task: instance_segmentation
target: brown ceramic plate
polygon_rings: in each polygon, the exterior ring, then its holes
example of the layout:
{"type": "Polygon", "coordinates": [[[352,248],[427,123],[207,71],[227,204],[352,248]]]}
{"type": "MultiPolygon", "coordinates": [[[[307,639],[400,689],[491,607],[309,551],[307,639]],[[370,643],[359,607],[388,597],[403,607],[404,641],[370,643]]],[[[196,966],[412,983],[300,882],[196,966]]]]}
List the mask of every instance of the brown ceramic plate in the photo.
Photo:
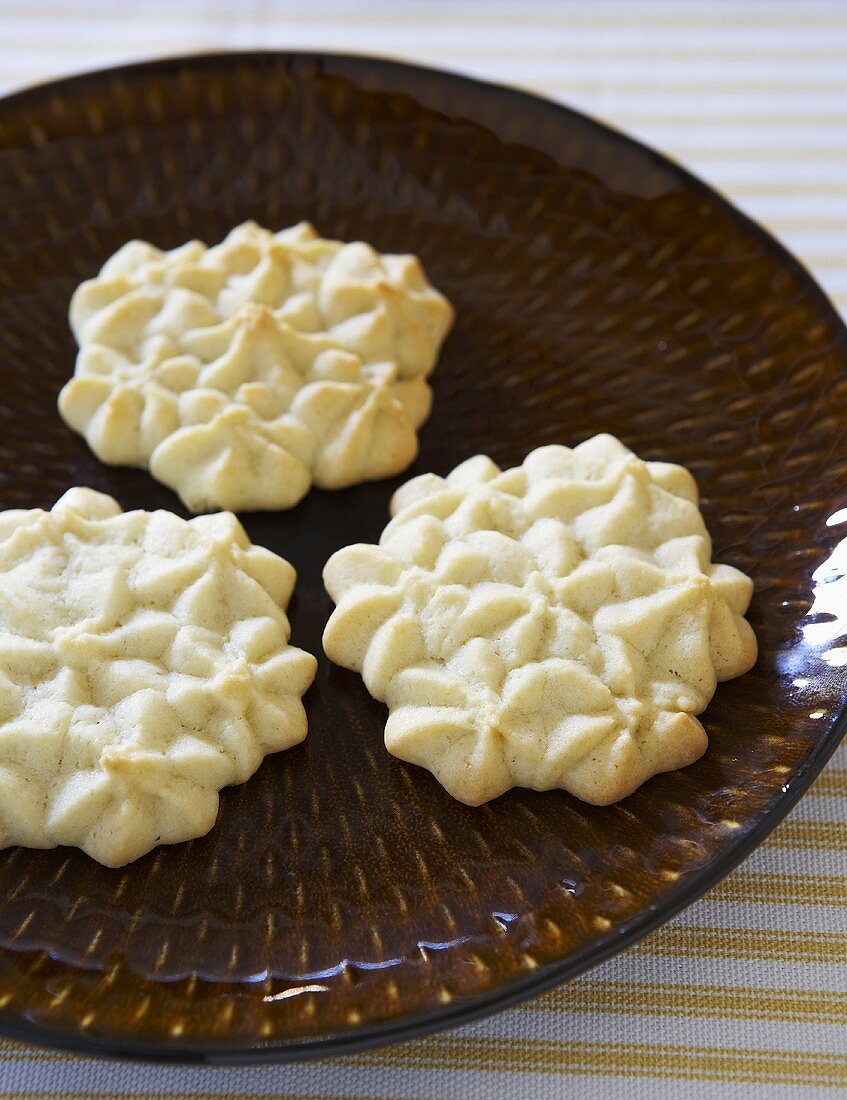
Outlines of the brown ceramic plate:
{"type": "MultiPolygon", "coordinates": [[[[720,688],[705,717],[710,749],[696,766],[655,779],[618,806],[592,809],[563,793],[513,792],[478,810],[453,802],[427,772],[389,758],[381,745],[385,713],[354,675],[323,661],[308,700],[310,731],[306,744],[267,761],[250,783],[223,793],[219,823],[208,836],[110,872],[74,850],[0,852],[0,1030],[11,1036],[89,1051],[214,1060],[294,1059],[403,1038],[485,1014],[578,974],[653,929],[725,874],[771,830],[822,767],[842,733],[844,679],[830,650],[844,630],[825,563],[836,545],[847,477],[847,331],[808,273],[771,238],[684,170],[594,121],[524,93],[379,59],[253,53],[171,60],[89,75],[22,92],[0,103],[0,508],[48,506],[72,483],[114,493],[125,507],[181,509],[177,499],[143,472],[102,467],[55,413],[55,394],[72,369],[74,346],[65,321],[69,295],[123,241],[137,235],[169,247],[195,235],[214,242],[248,216],[275,228],[309,217],[325,235],[369,240],[383,250],[414,250],[457,307],[458,320],[435,377],[436,404],[413,472],[446,470],[477,451],[513,465],[532,447],[612,431],[645,457],[686,463],[698,478],[717,557],[752,573],[757,585],[751,614],[762,652],[754,672],[720,688]]],[[[317,654],[330,604],[319,579],[324,560],[341,545],[379,536],[397,479],[333,494],[314,491],[293,512],[245,517],[251,539],[289,557],[301,574],[291,614],[295,642],[317,654]]]]}

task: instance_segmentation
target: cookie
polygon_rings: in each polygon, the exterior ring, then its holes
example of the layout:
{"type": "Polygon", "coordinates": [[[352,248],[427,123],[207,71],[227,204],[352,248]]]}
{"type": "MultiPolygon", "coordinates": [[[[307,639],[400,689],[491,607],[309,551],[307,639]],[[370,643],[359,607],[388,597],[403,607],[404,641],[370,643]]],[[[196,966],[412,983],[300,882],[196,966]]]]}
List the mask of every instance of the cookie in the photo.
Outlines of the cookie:
{"type": "Polygon", "coordinates": [[[641,460],[611,435],[598,435],[573,449],[552,445],[531,452],[521,466],[502,471],[488,457],[475,456],[444,479],[427,473],[398,489],[380,545],[350,545],[329,558],[323,577],[336,606],[326,628],[323,647],[334,662],[361,673],[370,693],[390,707],[384,738],[391,754],[429,769],[454,798],[478,806],[512,787],[563,788],[587,802],[604,805],[626,796],[652,775],[688,765],[705,752],[707,736],[696,716],[708,705],[718,682],[745,673],[756,660],[756,640],[744,616],[752,593],[752,580],[731,566],[711,563],[711,542],[699,509],[696,484],[682,466],[641,460]]]}
{"type": "Polygon", "coordinates": [[[75,845],[106,866],[119,867],[156,847],[204,835],[216,821],[219,788],[248,780],[266,755],[297,744],[306,736],[306,718],[300,698],[314,678],[316,658],[287,644],[290,630],[285,611],[296,577],[291,565],[265,549],[252,546],[236,517],[225,513],[185,521],[168,512],[122,511],[112,497],[75,487],[50,510],[0,512],[0,847],[18,844],[36,848],[75,845]]]}
{"type": "Polygon", "coordinates": [[[275,234],[248,221],[211,249],[197,240],[167,252],[141,241],[129,242],[107,261],[96,278],[82,284],[73,296],[69,320],[80,347],[74,375],[61,391],[58,407],[67,424],[84,436],[97,457],[109,464],[148,467],[153,476],[176,491],[190,510],[273,510],[293,507],[313,484],[332,489],[393,475],[405,469],[418,453],[417,430],[431,411],[431,390],[426,380],[454,316],[450,303],[429,284],[418,259],[407,255],[381,255],[364,243],[322,240],[306,222],[275,234]]]}

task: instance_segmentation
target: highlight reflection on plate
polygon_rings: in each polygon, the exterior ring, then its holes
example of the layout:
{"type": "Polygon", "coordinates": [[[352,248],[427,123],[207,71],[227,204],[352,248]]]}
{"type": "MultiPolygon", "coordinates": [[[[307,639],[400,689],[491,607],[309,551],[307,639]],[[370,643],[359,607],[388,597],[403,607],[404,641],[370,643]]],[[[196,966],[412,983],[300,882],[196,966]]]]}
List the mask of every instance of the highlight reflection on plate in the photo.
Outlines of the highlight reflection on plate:
{"type": "MultiPolygon", "coordinates": [[[[696,766],[651,781],[617,807],[591,808],[564,794],[514,791],[477,811],[453,802],[428,774],[387,756],[381,743],[385,714],[356,677],[323,661],[307,703],[311,730],[305,744],[267,761],[250,783],[223,793],[219,823],[207,837],[109,872],[75,851],[0,851],[0,1028],[7,1034],[89,1050],[224,1060],[288,1059],[384,1042],[465,1021],[580,973],[656,926],[726,873],[768,833],[824,764],[844,730],[847,331],[809,275],[770,238],[684,170],[588,119],[530,95],[372,58],[254,54],[180,59],[85,76],[23,93],[0,102],[0,181],[6,230],[0,239],[0,508],[48,506],[72,483],[114,494],[124,507],[181,509],[175,497],[140,471],[104,468],[58,420],[54,397],[72,369],[74,347],[65,320],[70,292],[128,237],[141,236],[168,248],[196,235],[212,242],[248,216],[275,228],[309,217],[323,234],[420,254],[433,281],[457,306],[458,322],[434,377],[435,407],[413,470],[444,472],[475,451],[512,466],[532,447],[611,431],[645,458],[683,462],[698,478],[717,560],[737,565],[757,582],[750,616],[760,643],[760,662],[745,678],[722,685],[704,717],[711,748],[696,766]]],[[[243,517],[250,537],[291,559],[301,575],[290,612],[294,643],[316,653],[331,605],[320,581],[321,565],[338,546],[379,536],[397,479],[333,494],[313,492],[291,512],[243,517]]]]}
{"type": "MultiPolygon", "coordinates": [[[[847,641],[844,635],[847,621],[847,536],[845,536],[812,575],[814,585],[812,605],[802,629],[805,642],[821,650],[820,659],[835,668],[847,666],[847,645],[838,643],[847,641]]],[[[841,509],[826,520],[827,526],[844,528],[847,523],[847,509],[841,509]]]]}

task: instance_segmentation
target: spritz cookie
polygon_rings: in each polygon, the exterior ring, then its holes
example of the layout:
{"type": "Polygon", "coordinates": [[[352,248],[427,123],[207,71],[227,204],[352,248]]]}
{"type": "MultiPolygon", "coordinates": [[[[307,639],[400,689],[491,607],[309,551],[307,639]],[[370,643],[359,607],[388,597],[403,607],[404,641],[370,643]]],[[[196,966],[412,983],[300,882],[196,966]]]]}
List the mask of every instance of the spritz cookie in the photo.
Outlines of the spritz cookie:
{"type": "Polygon", "coordinates": [[[745,673],[757,659],[756,640],[744,616],[752,594],[752,580],[731,566],[711,563],[711,545],[692,476],[679,465],[642,461],[615,438],[601,434],[574,448],[547,446],[531,452],[521,466],[503,471],[484,455],[459,465],[446,479],[426,473],[398,489],[380,545],[350,545],[331,556],[324,573],[326,587],[337,605],[324,634],[325,651],[334,662],[361,673],[369,692],[390,707],[384,738],[391,754],[429,769],[454,797],[475,806],[515,786],[564,789],[589,802],[602,805],[624,797],[656,773],[683,767],[697,759],[707,747],[706,732],[695,716],[708,705],[718,682],[745,673]]]}
{"type": "Polygon", "coordinates": [[[69,320],[80,347],[74,375],[59,394],[61,416],[105,463],[148,467],[153,476],[176,491],[190,511],[276,509],[293,507],[311,487],[336,488],[393,475],[405,469],[418,453],[417,430],[431,411],[431,391],[427,381],[454,315],[451,305],[429,283],[416,256],[382,255],[363,242],[345,244],[320,238],[307,222],[275,234],[248,221],[212,248],[197,240],[167,252],[141,241],[130,241],[106,262],[97,277],[80,285],[72,299],[69,320]]]}
{"type": "Polygon", "coordinates": [[[36,848],[75,845],[106,866],[119,867],[156,847],[204,835],[216,821],[219,788],[248,780],[266,755],[295,745],[305,737],[307,725],[301,697],[314,679],[316,658],[288,644],[290,628],[285,612],[296,578],[292,566],[266,549],[252,546],[235,516],[225,513],[184,520],[168,512],[122,511],[114,499],[88,489],[74,488],[48,510],[0,512],[0,847],[18,844],[36,848]]]}

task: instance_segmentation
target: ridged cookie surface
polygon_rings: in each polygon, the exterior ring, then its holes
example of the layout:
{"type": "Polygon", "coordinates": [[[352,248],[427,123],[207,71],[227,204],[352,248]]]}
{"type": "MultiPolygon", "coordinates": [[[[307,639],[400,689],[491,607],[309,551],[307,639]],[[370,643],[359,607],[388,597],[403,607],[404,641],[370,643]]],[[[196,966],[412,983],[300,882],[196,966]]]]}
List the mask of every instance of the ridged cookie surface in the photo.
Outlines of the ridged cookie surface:
{"type": "Polygon", "coordinates": [[[204,835],[217,819],[219,788],[247,780],[267,754],[298,744],[306,735],[306,717],[300,699],[314,677],[316,658],[288,644],[289,626],[285,611],[296,578],[291,565],[267,550],[252,546],[236,517],[225,513],[185,521],[166,511],[123,513],[115,500],[92,490],[75,488],[48,510],[0,512],[0,847],[18,844],[35,848],[76,845],[107,866],[121,866],[155,847],[204,835]]]}
{"type": "Polygon", "coordinates": [[[106,262],[97,277],[79,286],[71,302],[70,321],[80,347],[74,375],[59,394],[60,413],[105,463],[148,467],[156,478],[177,491],[191,511],[285,509],[297,503],[313,483],[327,489],[390,476],[406,468],[417,454],[417,430],[429,413],[432,393],[426,381],[453,318],[452,307],[428,282],[418,259],[408,255],[381,255],[362,242],[346,244],[320,238],[306,222],[276,234],[246,222],[211,249],[197,240],[167,252],[141,241],[131,241],[106,262]]]}
{"type": "Polygon", "coordinates": [[[531,452],[520,467],[502,471],[484,455],[469,459],[444,479],[430,474],[415,478],[397,491],[380,545],[351,545],[332,555],[323,575],[336,607],[323,636],[329,658],[362,674],[368,690],[391,709],[384,736],[390,753],[430,770],[453,796],[474,806],[517,786],[539,789],[560,787],[595,805],[625,797],[653,774],[693,763],[706,749],[706,732],[694,716],[707,706],[718,682],[745,673],[756,660],[756,640],[744,616],[752,593],[752,581],[733,567],[711,563],[711,542],[699,510],[695,482],[683,467],[641,460],[613,437],[601,434],[572,449],[553,445],[531,452]]]}

